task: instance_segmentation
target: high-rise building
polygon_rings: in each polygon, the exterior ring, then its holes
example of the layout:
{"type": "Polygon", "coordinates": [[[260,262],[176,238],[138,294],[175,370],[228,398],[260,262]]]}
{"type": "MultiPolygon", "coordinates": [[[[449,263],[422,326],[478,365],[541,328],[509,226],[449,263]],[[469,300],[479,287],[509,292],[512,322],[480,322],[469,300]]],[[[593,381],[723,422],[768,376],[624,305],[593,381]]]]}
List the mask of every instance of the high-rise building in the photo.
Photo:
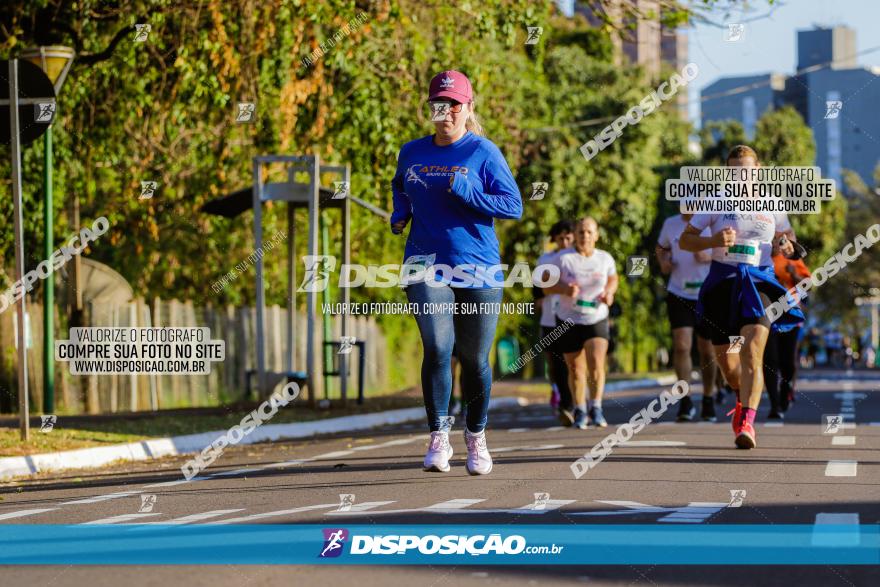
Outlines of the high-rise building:
{"type": "MultiPolygon", "coordinates": [[[[661,25],[661,8],[659,0],[612,0],[602,4],[603,16],[616,25],[618,32],[612,36],[618,64],[632,64],[641,66],[652,81],[660,79],[662,66],[666,65],[679,72],[688,63],[688,48],[687,37],[683,29],[669,29],[661,25]],[[636,13],[643,16],[636,19],[623,16],[625,12],[629,14],[636,13]]],[[[604,21],[593,9],[585,4],[574,4],[575,11],[585,16],[589,22],[597,26],[604,21]]],[[[676,94],[674,103],[683,119],[688,119],[688,98],[686,90],[676,94]]]]}
{"type": "Polygon", "coordinates": [[[880,101],[880,67],[863,68],[857,65],[855,31],[845,26],[801,31],[797,33],[798,72],[790,76],[772,73],[752,76],[722,78],[702,90],[701,123],[731,119],[740,121],[752,139],[755,121],[768,109],[790,104],[798,111],[812,130],[816,144],[816,163],[822,170],[823,176],[833,178],[840,182],[843,169],[852,169],[869,185],[873,185],[873,174],[880,161],[880,118],[876,114],[876,106],[880,101]]]}

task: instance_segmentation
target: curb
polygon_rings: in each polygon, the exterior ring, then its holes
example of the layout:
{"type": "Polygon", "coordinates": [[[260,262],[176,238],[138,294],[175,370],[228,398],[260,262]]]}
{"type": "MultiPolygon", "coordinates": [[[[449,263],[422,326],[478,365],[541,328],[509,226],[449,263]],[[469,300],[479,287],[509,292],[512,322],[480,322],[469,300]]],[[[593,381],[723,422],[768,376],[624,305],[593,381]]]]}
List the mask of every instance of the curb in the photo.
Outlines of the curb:
{"type": "MultiPolygon", "coordinates": [[[[61,470],[99,467],[115,461],[139,461],[154,458],[200,452],[219,436],[226,434],[226,429],[174,437],[158,438],[104,447],[97,447],[17,457],[0,458],[0,482],[16,477],[61,470]]],[[[376,427],[423,419],[426,415],[423,407],[417,407],[298,423],[268,424],[258,427],[240,441],[239,445],[270,441],[311,437],[316,435],[369,429],[376,427]]],[[[528,401],[518,397],[502,397],[490,400],[490,409],[527,405],[528,401]]]]}

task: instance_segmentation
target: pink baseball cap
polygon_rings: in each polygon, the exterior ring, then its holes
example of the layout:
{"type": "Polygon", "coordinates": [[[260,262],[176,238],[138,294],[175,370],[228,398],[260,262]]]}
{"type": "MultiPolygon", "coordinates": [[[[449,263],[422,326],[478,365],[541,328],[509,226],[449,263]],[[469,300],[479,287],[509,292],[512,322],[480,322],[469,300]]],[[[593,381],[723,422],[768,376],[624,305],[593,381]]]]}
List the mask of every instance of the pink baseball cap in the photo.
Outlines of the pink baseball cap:
{"type": "Polygon", "coordinates": [[[430,84],[428,101],[446,98],[462,103],[470,103],[473,98],[472,86],[468,78],[460,72],[452,70],[448,70],[435,75],[430,84]]]}

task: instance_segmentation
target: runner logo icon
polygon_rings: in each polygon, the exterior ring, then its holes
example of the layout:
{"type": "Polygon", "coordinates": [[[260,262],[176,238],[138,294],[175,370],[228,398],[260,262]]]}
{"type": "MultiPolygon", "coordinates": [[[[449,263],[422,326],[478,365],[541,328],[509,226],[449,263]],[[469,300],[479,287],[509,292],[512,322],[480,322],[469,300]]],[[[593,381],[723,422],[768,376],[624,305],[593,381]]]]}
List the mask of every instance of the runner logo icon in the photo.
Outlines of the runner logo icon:
{"type": "Polygon", "coordinates": [[[342,554],[344,542],[348,539],[349,533],[346,529],[333,528],[329,529],[323,529],[324,539],[323,548],[318,558],[331,558],[338,557],[342,554]]]}
{"type": "Polygon", "coordinates": [[[49,123],[53,122],[56,109],[56,102],[49,102],[47,103],[39,103],[35,104],[35,122],[44,123],[49,123]]]}
{"type": "Polygon", "coordinates": [[[841,415],[837,414],[832,415],[825,415],[826,425],[823,434],[837,434],[841,427],[843,419],[841,415]]]}
{"type": "Polygon", "coordinates": [[[835,100],[826,101],[826,112],[824,118],[827,119],[837,119],[842,108],[842,101],[835,100]]]}
{"type": "Polygon", "coordinates": [[[744,336],[729,336],[730,343],[729,347],[727,351],[728,354],[738,354],[740,351],[744,342],[744,336]]]}
{"type": "Polygon", "coordinates": [[[741,507],[746,496],[746,490],[736,489],[730,491],[730,501],[727,507],[741,507]]]}
{"type": "Polygon", "coordinates": [[[543,32],[543,27],[537,27],[527,26],[528,36],[525,42],[526,45],[532,45],[537,44],[543,32]]]}
{"type": "Polygon", "coordinates": [[[549,186],[548,182],[532,182],[532,188],[533,190],[529,200],[539,200],[543,199],[546,193],[549,186]]]}
{"type": "Polygon", "coordinates": [[[627,261],[628,267],[628,276],[637,277],[644,275],[648,262],[647,257],[641,256],[630,256],[627,261]]]}
{"type": "Polygon", "coordinates": [[[329,283],[330,274],[335,270],[336,260],[335,256],[321,255],[307,255],[303,257],[305,265],[305,273],[301,284],[297,291],[300,292],[317,292],[324,291],[329,283]]]}
{"type": "Polygon", "coordinates": [[[41,415],[41,423],[40,432],[47,433],[52,431],[57,421],[57,415],[41,415]]]}
{"type": "Polygon", "coordinates": [[[428,187],[425,181],[419,177],[415,170],[415,168],[421,165],[417,163],[409,167],[407,171],[406,178],[406,182],[408,183],[412,182],[423,185],[426,189],[428,187]]]}

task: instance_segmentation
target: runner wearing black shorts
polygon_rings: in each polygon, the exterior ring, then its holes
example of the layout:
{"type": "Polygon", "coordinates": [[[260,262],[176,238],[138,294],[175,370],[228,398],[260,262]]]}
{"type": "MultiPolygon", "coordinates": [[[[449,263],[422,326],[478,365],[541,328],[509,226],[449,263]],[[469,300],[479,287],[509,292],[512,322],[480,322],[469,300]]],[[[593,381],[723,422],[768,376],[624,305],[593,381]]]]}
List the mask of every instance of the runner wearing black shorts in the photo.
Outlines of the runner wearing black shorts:
{"type": "Polygon", "coordinates": [[[560,270],[559,282],[544,292],[561,294],[557,312],[558,328],[565,329],[558,346],[563,352],[569,372],[569,384],[575,400],[574,425],[585,430],[589,422],[598,427],[608,426],[602,411],[602,399],[605,381],[605,366],[609,342],[609,307],[613,302],[618,285],[618,278],[613,258],[606,252],[596,248],[600,229],[593,218],[581,218],[576,224],[574,246],[557,257],[556,263],[560,270]],[[587,386],[589,382],[590,400],[587,405],[587,386]]]}
{"type": "MultiPolygon", "coordinates": [[[[755,417],[764,387],[762,364],[764,349],[771,329],[782,332],[790,330],[803,320],[803,313],[796,307],[787,309],[771,323],[766,311],[769,305],[787,292],[775,276],[771,255],[774,245],[789,258],[795,253],[791,240],[794,234],[785,214],[755,213],[698,214],[693,217],[680,237],[681,249],[691,251],[713,248],[711,269],[700,290],[697,310],[701,320],[709,330],[718,362],[728,383],[737,393],[738,398],[732,423],[737,448],[750,449],[756,447],[755,417]],[[712,236],[700,236],[707,227],[712,236]]],[[[727,165],[738,167],[759,167],[757,154],[749,147],[740,145],[732,149],[727,159],[727,165]]]]}
{"type": "MultiPolygon", "coordinates": [[[[667,287],[667,311],[673,338],[673,363],[678,380],[690,381],[693,367],[691,356],[694,336],[696,331],[703,388],[703,396],[701,406],[701,418],[705,421],[716,421],[714,401],[716,367],[713,348],[705,328],[699,326],[696,312],[699,290],[709,271],[711,255],[708,251],[691,252],[681,250],[679,238],[692,216],[688,214],[678,214],[665,220],[659,236],[655,252],[662,273],[670,275],[667,287]]],[[[697,410],[689,394],[679,402],[677,421],[693,421],[697,410]]]]}

